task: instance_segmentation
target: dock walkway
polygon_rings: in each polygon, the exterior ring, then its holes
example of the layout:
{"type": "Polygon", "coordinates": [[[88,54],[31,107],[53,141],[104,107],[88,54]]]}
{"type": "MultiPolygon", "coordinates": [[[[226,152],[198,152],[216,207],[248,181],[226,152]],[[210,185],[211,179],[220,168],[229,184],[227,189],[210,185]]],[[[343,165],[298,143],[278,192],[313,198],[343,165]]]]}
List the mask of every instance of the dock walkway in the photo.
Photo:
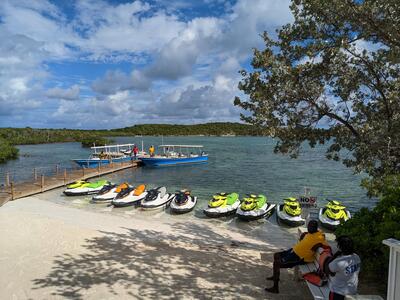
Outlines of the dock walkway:
{"type": "Polygon", "coordinates": [[[57,166],[52,174],[45,174],[38,175],[34,172],[32,180],[16,183],[12,182],[7,177],[5,184],[0,186],[0,206],[9,201],[44,192],[46,191],[64,186],[78,180],[84,180],[97,177],[129,168],[137,168],[140,164],[140,160],[125,162],[115,163],[99,166],[96,168],[90,168],[68,169],[60,170],[57,166]]]}

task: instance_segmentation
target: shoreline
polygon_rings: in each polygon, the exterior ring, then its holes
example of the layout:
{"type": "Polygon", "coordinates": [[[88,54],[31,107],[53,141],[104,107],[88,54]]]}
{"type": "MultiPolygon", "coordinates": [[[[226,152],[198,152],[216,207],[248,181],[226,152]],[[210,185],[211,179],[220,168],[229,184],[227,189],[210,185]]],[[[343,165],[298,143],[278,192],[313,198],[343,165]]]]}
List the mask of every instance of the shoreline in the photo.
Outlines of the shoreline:
{"type": "Polygon", "coordinates": [[[224,223],[206,222],[202,220],[175,220],[145,216],[141,218],[130,218],[89,211],[57,204],[43,199],[41,195],[6,203],[0,210],[0,232],[2,237],[0,245],[0,262],[2,273],[0,284],[4,287],[0,293],[1,298],[25,299],[29,298],[50,299],[70,298],[79,299],[111,298],[164,299],[180,298],[189,299],[236,299],[239,294],[241,299],[309,299],[310,294],[304,282],[294,282],[292,270],[282,272],[281,291],[279,295],[266,294],[263,289],[266,285],[265,276],[272,273],[272,254],[277,250],[290,247],[295,241],[295,237],[272,224],[266,228],[249,227],[248,229],[230,228],[224,223]]]}

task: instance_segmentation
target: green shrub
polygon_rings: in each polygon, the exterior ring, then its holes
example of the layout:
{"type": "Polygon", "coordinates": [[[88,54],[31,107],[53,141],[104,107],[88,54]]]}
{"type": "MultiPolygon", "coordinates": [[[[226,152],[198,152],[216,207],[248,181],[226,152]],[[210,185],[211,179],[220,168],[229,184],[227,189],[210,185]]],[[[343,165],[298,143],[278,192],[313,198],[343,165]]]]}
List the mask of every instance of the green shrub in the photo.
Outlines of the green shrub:
{"type": "Polygon", "coordinates": [[[371,210],[363,207],[359,212],[355,213],[352,219],[341,225],[335,232],[336,236],[343,235],[348,235],[352,237],[355,243],[356,251],[360,256],[362,260],[362,267],[364,271],[371,275],[372,274],[378,278],[387,278],[389,255],[389,248],[381,243],[383,239],[394,238],[400,240],[400,176],[392,176],[387,178],[384,182],[381,198],[376,207],[371,210]]]}
{"type": "Polygon", "coordinates": [[[91,147],[95,145],[97,146],[101,146],[108,145],[112,143],[112,140],[102,137],[88,137],[81,140],[82,147],[91,147]]]}
{"type": "Polygon", "coordinates": [[[7,160],[19,158],[18,157],[19,150],[16,147],[12,145],[4,139],[0,138],[0,163],[3,163],[7,161],[7,160]]]}

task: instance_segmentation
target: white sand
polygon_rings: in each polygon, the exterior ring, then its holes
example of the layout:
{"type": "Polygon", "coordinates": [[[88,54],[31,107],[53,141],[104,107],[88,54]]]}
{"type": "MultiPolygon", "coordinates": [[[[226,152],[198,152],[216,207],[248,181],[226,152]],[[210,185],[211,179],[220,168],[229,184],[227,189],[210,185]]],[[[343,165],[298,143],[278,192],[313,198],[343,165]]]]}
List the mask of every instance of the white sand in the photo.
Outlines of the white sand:
{"type": "Polygon", "coordinates": [[[7,203],[0,210],[0,299],[198,299],[311,299],[305,283],[293,281],[293,275],[283,270],[281,276],[280,295],[264,293],[266,275],[272,275],[272,253],[280,249],[289,247],[295,242],[295,238],[275,225],[258,227],[248,226],[243,229],[230,228],[223,222],[204,219],[167,219],[146,217],[140,218],[134,216],[130,218],[72,208],[47,201],[41,196],[30,197],[7,203]]]}

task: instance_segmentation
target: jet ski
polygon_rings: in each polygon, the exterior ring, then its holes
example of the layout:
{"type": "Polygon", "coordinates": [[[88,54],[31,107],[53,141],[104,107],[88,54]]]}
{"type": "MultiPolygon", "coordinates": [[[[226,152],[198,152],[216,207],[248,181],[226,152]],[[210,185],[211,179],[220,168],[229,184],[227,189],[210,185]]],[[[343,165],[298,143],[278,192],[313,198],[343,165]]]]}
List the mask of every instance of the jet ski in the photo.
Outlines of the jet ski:
{"type": "Polygon", "coordinates": [[[203,210],[204,214],[209,217],[220,217],[230,215],[235,213],[240,204],[239,194],[235,193],[229,193],[231,194],[223,193],[217,194],[212,196],[214,197],[208,202],[208,207],[203,210]]]}
{"type": "Polygon", "coordinates": [[[190,191],[186,190],[181,190],[183,191],[177,191],[174,195],[170,204],[170,211],[173,213],[180,214],[189,212],[194,209],[195,206],[197,202],[197,198],[196,196],[192,196],[190,191]]]}
{"type": "Polygon", "coordinates": [[[115,197],[112,201],[111,203],[116,207],[123,207],[135,205],[139,205],[140,203],[146,196],[147,195],[146,186],[142,184],[142,185],[137,186],[136,188],[132,188],[122,189],[115,197]]]}
{"type": "Polygon", "coordinates": [[[71,189],[79,187],[86,183],[88,183],[88,181],[84,180],[79,180],[77,181],[76,181],[68,185],[67,184],[67,189],[71,189]]]}
{"type": "Polygon", "coordinates": [[[319,210],[319,220],[322,226],[330,230],[335,230],[338,225],[346,221],[351,218],[351,214],[350,214],[349,210],[346,209],[346,207],[336,200],[332,200],[327,203],[327,205],[319,210]]]}
{"type": "Polygon", "coordinates": [[[80,185],[77,183],[78,186],[76,187],[71,188],[67,187],[67,188],[64,192],[65,195],[70,196],[84,195],[93,194],[97,194],[104,186],[112,184],[109,181],[105,180],[99,180],[95,182],[87,182],[80,185]]]}
{"type": "Polygon", "coordinates": [[[102,188],[97,195],[95,195],[92,199],[93,202],[109,202],[117,196],[117,194],[121,192],[122,190],[132,188],[128,183],[123,183],[117,186],[116,184],[111,185],[107,185],[102,188]]]}
{"type": "Polygon", "coordinates": [[[278,221],[292,227],[295,227],[300,226],[305,224],[305,220],[301,215],[302,210],[300,204],[296,198],[291,197],[289,198],[285,198],[284,200],[284,204],[279,204],[277,210],[277,217],[278,221]]]}
{"type": "Polygon", "coordinates": [[[155,209],[163,208],[168,206],[174,196],[174,194],[168,194],[166,188],[167,187],[159,187],[148,191],[147,195],[146,196],[143,200],[141,204],[141,207],[148,210],[155,209]]]}
{"type": "Polygon", "coordinates": [[[237,210],[236,215],[241,219],[251,221],[249,220],[254,220],[259,219],[265,217],[269,217],[273,212],[275,208],[276,204],[271,204],[267,203],[267,199],[265,195],[258,195],[250,194],[242,200],[241,204],[237,210]]]}

